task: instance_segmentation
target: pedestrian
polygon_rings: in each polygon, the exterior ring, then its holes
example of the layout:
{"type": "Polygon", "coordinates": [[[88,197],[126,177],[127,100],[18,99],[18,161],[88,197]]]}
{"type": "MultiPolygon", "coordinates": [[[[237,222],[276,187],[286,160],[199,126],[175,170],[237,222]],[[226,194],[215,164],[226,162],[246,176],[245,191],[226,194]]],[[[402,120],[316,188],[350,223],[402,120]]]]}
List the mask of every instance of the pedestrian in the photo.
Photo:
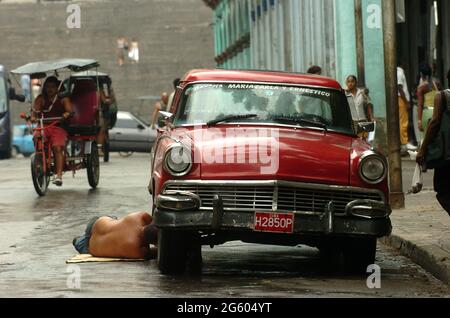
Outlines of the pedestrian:
{"type": "Polygon", "coordinates": [[[152,129],[155,129],[156,127],[159,111],[163,110],[163,111],[167,109],[169,100],[169,96],[167,92],[163,92],[161,95],[161,100],[159,101],[155,104],[153,113],[152,117],[152,121],[151,125],[152,129]]]}
{"type": "Polygon", "coordinates": [[[35,99],[40,95],[41,91],[41,83],[39,79],[32,79],[31,81],[31,85],[32,103],[34,103],[35,99]]]}
{"type": "Polygon", "coordinates": [[[169,97],[167,106],[166,111],[169,112],[172,105],[173,100],[176,92],[176,90],[181,81],[181,79],[179,78],[177,78],[173,80],[173,86],[174,90],[173,91],[170,95],[169,97]]]}
{"type": "Polygon", "coordinates": [[[119,66],[123,66],[125,62],[125,55],[128,50],[128,43],[125,37],[121,35],[121,36],[118,37],[117,42],[117,48],[118,64],[119,66]]]}
{"type": "Polygon", "coordinates": [[[371,122],[375,121],[373,110],[373,105],[371,102],[367,89],[357,88],[358,81],[356,75],[349,75],[346,79],[346,92],[353,96],[356,108],[354,111],[353,118],[354,121],[362,121],[371,122]]]}
{"type": "Polygon", "coordinates": [[[130,44],[130,48],[129,53],[128,55],[131,60],[132,64],[138,64],[139,62],[139,44],[136,38],[133,38],[130,44]]]}
{"type": "Polygon", "coordinates": [[[30,102],[32,101],[31,90],[31,80],[29,75],[22,75],[21,78],[21,87],[24,95],[26,99],[26,102],[30,102]]]}
{"type": "MultiPolygon", "coordinates": [[[[450,118],[450,69],[447,74],[448,88],[435,96],[433,114],[432,118],[428,125],[422,145],[417,155],[417,163],[423,166],[425,163],[426,156],[433,141],[439,137],[437,133],[445,131],[448,133],[440,135],[447,140],[442,140],[447,149],[442,149],[448,153],[446,157],[450,156],[450,132],[450,118]],[[444,122],[444,115],[446,119],[444,122]]],[[[437,199],[446,212],[450,215],[450,161],[445,161],[434,168],[434,189],[437,194],[437,199]]]]}
{"type": "Polygon", "coordinates": [[[406,76],[403,68],[400,65],[397,69],[398,89],[398,97],[399,117],[400,135],[401,153],[406,155],[408,150],[412,151],[416,151],[417,147],[413,146],[409,141],[408,127],[409,123],[410,97],[406,76]]]}
{"type": "Polygon", "coordinates": [[[323,74],[322,73],[322,68],[320,66],[314,65],[310,67],[307,71],[308,74],[319,75],[323,74]]]}
{"type": "Polygon", "coordinates": [[[417,94],[418,106],[417,110],[418,114],[417,127],[420,132],[425,132],[427,128],[428,122],[432,118],[435,97],[442,88],[440,82],[436,79],[432,78],[432,71],[430,66],[426,63],[422,63],[420,67],[420,80],[419,85],[417,89],[417,94]]]}
{"type": "Polygon", "coordinates": [[[136,212],[128,215],[121,219],[114,217],[106,216],[93,218],[89,221],[84,234],[73,239],[73,245],[80,254],[89,254],[96,257],[118,258],[129,259],[151,259],[156,258],[156,247],[150,245],[157,245],[157,240],[158,230],[152,222],[152,218],[147,212],[136,212]]]}

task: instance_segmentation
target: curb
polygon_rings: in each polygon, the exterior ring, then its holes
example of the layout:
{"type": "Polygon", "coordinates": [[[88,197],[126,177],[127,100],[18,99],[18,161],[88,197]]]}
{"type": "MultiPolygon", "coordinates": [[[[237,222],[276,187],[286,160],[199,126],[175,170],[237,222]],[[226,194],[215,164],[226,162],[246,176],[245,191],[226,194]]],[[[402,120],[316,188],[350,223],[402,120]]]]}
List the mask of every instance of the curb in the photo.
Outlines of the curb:
{"type": "Polygon", "coordinates": [[[438,279],[450,286],[450,253],[449,253],[437,246],[433,245],[418,245],[399,236],[394,234],[390,236],[380,239],[381,242],[398,250],[403,255],[411,259],[415,263],[419,265],[438,279]]]}

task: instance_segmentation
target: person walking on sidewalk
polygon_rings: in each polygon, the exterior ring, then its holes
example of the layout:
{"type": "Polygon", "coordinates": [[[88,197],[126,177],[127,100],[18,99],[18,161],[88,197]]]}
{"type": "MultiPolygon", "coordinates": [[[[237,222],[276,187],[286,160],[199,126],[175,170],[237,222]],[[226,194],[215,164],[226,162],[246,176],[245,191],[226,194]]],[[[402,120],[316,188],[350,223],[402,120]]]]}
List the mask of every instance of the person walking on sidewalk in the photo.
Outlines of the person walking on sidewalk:
{"type": "MultiPolygon", "coordinates": [[[[448,89],[443,91],[435,96],[434,105],[433,116],[429,124],[421,147],[417,155],[417,163],[423,165],[425,161],[425,157],[427,153],[430,144],[436,137],[438,133],[444,127],[440,127],[444,124],[450,125],[450,123],[443,122],[443,118],[450,112],[450,69],[447,74],[448,85],[448,89]]],[[[437,193],[437,199],[446,212],[450,215],[450,160],[441,166],[435,168],[434,179],[434,188],[437,193]]],[[[447,146],[450,142],[450,137],[447,133],[446,138],[447,138],[446,142],[447,146]]],[[[450,127],[446,127],[448,132],[450,127]]]]}
{"type": "Polygon", "coordinates": [[[409,121],[410,99],[410,95],[404,69],[401,66],[397,67],[398,87],[398,97],[399,113],[400,133],[401,153],[406,154],[408,150],[414,151],[418,148],[409,143],[409,136],[408,131],[409,121]]]}

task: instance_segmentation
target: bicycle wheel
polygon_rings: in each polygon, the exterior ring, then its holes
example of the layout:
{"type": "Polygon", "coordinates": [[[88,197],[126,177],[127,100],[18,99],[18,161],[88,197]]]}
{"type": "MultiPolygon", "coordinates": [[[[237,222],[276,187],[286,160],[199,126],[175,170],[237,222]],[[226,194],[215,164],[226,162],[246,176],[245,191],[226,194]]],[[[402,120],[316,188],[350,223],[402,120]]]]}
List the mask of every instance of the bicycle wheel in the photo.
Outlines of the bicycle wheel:
{"type": "Polygon", "coordinates": [[[86,159],[87,173],[89,185],[94,189],[98,186],[100,175],[100,171],[99,156],[97,144],[98,143],[94,142],[93,141],[92,146],[91,154],[87,154],[86,159]]]}
{"type": "Polygon", "coordinates": [[[35,189],[39,196],[45,196],[47,191],[50,180],[50,178],[49,174],[44,173],[44,164],[42,159],[42,155],[38,155],[34,154],[31,157],[31,171],[33,184],[35,189]]]}

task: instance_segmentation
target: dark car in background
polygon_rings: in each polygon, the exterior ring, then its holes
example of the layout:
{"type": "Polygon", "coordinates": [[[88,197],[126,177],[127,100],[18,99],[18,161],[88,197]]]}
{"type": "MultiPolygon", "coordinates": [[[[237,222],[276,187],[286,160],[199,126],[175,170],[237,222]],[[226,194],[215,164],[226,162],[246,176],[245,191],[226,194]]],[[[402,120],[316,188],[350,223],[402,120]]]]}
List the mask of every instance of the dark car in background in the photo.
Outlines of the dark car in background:
{"type": "Polygon", "coordinates": [[[119,111],[117,115],[117,122],[113,129],[109,130],[110,146],[110,151],[117,152],[151,152],[151,148],[156,138],[156,131],[152,129],[148,123],[137,115],[133,114],[129,112],[119,111]]]}
{"type": "Polygon", "coordinates": [[[11,119],[10,106],[10,100],[14,99],[23,102],[25,99],[25,97],[21,95],[16,95],[15,90],[11,86],[11,85],[6,68],[0,64],[0,159],[8,159],[11,157],[12,143],[11,119]]]}

